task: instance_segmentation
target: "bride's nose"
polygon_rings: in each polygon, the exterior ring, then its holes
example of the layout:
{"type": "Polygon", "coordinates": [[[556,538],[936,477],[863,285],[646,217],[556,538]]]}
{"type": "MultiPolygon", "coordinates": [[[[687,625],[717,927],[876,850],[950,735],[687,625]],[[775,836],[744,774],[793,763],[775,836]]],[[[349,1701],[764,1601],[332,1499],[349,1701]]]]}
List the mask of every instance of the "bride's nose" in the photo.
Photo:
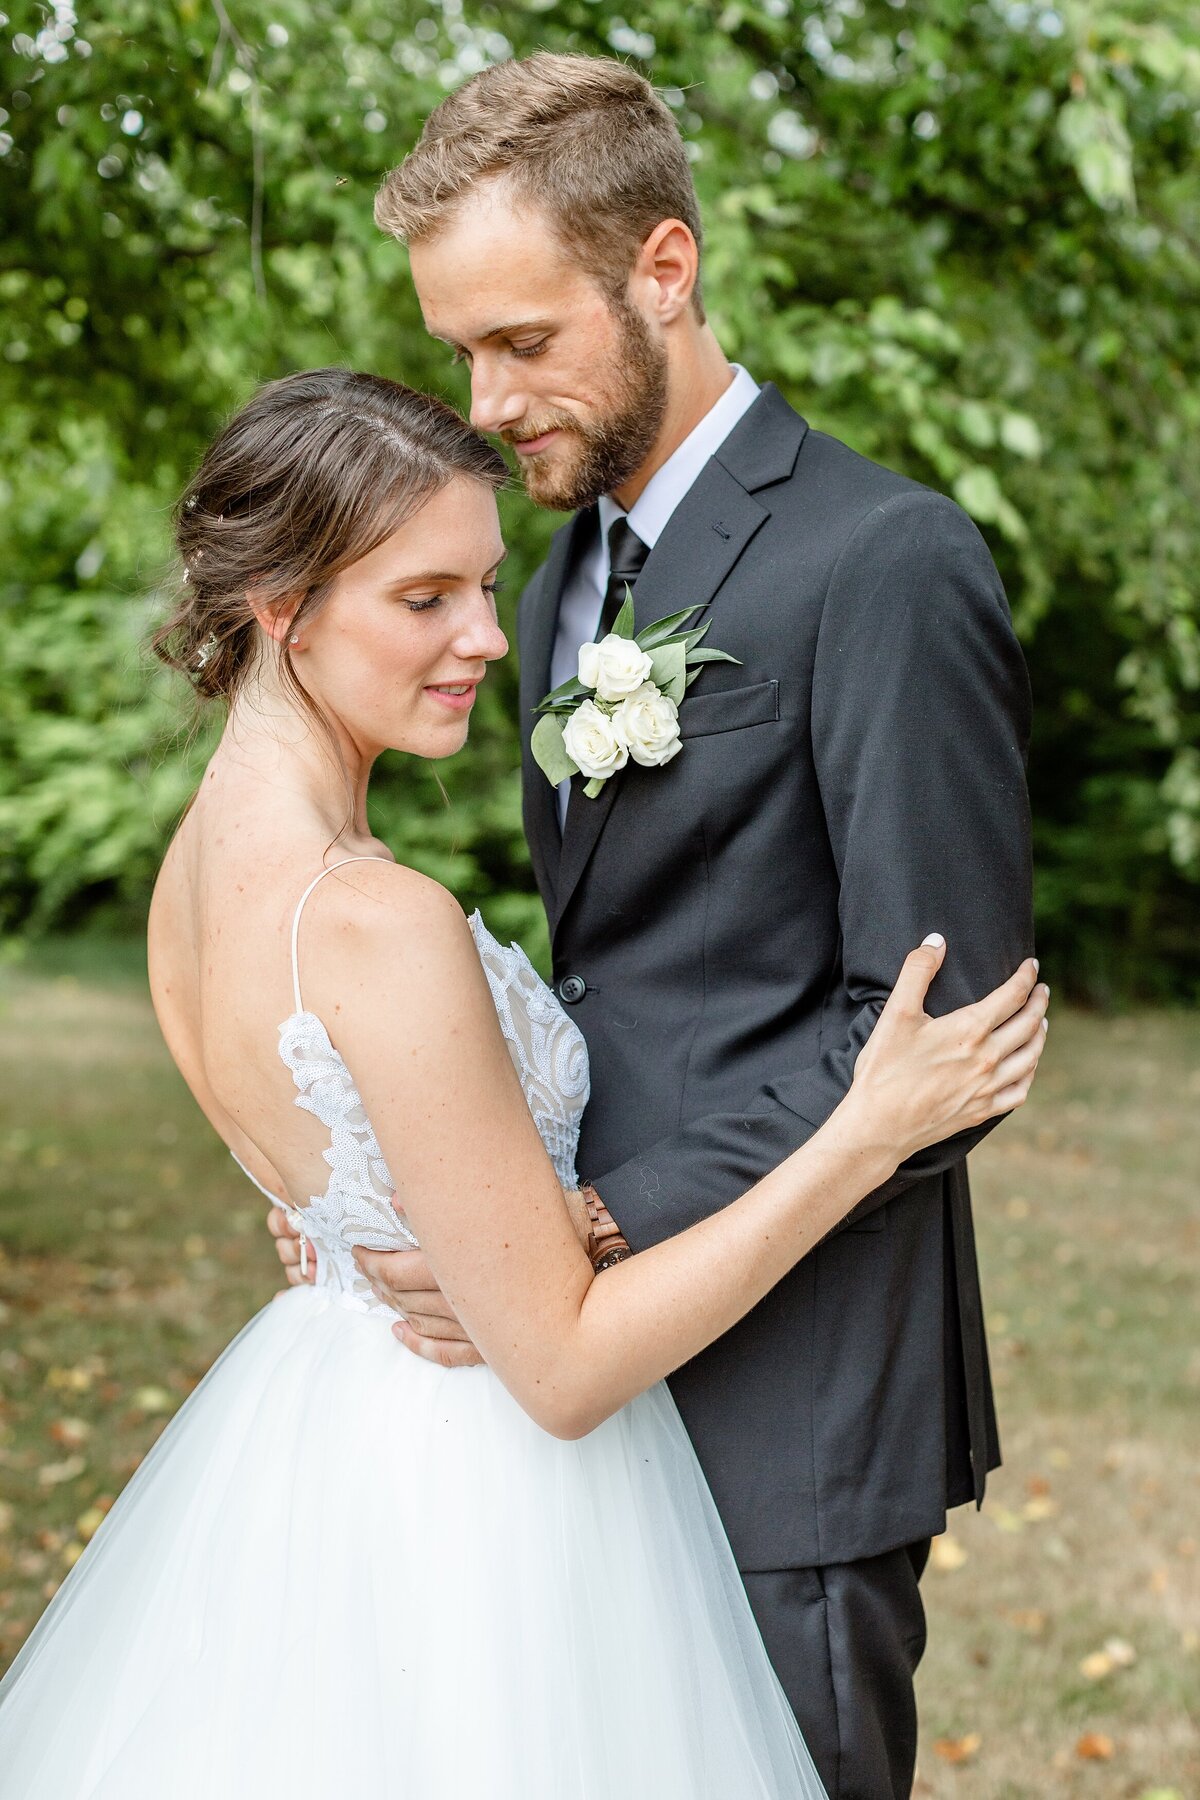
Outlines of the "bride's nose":
{"type": "Polygon", "coordinates": [[[481,593],[471,606],[454,638],[452,648],[463,661],[481,660],[489,662],[502,658],[508,651],[508,642],[495,617],[490,597],[481,593]]]}

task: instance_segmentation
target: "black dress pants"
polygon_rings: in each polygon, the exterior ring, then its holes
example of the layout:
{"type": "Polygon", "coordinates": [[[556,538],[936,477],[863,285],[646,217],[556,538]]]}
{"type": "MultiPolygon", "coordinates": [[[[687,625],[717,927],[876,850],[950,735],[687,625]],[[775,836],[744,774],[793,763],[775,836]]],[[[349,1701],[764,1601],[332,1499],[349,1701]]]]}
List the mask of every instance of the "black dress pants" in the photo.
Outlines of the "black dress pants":
{"type": "Polygon", "coordinates": [[[909,1800],[915,1770],[917,1726],[913,1678],[926,1644],[925,1614],[918,1586],[929,1552],[929,1539],[878,1556],[842,1565],[742,1574],[767,1649],[831,1800],[909,1800]]]}

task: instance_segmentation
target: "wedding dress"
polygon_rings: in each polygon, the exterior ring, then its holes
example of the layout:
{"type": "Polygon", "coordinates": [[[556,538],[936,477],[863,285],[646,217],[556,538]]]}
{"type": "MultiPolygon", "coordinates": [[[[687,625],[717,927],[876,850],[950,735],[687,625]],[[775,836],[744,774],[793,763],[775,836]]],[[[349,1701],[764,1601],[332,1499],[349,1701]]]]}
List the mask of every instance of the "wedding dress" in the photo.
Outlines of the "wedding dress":
{"type": "MultiPolygon", "coordinates": [[[[302,1007],[295,950],[300,914],[314,881],[297,905],[291,940],[295,1011],[279,1028],[279,1049],[305,1107],[330,1131],[328,1187],[292,1217],[316,1249],[317,1285],[291,1288],[246,1325],[162,1434],[68,1577],[0,1688],[0,1800],[398,1800],[824,1800],[824,1790],[768,1661],[710,1494],[665,1384],[658,1384],[578,1442],[558,1441],[535,1425],[486,1366],[448,1371],[401,1349],[350,1248],[402,1249],[416,1242],[389,1199],[394,1187],[351,1077],[320,1019],[302,1007]]],[[[589,1080],[584,1039],[517,947],[501,947],[475,914],[471,928],[528,1103],[563,1187],[575,1186],[574,1154],[589,1080]]]]}

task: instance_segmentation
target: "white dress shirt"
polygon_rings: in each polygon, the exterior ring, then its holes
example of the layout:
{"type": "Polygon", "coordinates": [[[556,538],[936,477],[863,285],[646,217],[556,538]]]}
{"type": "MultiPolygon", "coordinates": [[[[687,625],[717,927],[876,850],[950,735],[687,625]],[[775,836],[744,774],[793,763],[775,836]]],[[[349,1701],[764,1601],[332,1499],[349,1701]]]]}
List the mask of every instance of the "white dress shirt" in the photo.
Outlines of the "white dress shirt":
{"type": "MultiPolygon", "coordinates": [[[[653,476],[626,516],[631,529],[652,551],[672,515],[705,466],[760,393],[759,387],[743,366],[735,364],[733,380],[713,406],[653,476]]],[[[618,503],[607,494],[599,499],[599,536],[573,569],[561,598],[551,663],[550,685],[553,689],[576,676],[579,647],[596,636],[609,574],[608,533],[613,521],[624,515],[618,503]]],[[[570,791],[570,780],[560,783],[557,796],[560,827],[564,824],[570,791]]]]}

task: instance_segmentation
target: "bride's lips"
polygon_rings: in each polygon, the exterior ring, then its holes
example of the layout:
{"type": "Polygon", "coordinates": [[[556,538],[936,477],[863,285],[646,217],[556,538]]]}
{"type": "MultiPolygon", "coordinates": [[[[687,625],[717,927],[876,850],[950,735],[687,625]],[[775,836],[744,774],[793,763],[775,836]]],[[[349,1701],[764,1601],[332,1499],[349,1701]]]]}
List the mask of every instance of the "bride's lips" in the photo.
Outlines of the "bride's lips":
{"type": "Polygon", "coordinates": [[[423,692],[452,712],[469,712],[474,704],[478,681],[467,683],[450,683],[426,686],[423,692]],[[459,693],[445,691],[449,688],[460,688],[465,690],[459,693]]]}
{"type": "Polygon", "coordinates": [[[551,445],[560,433],[560,428],[554,428],[538,437],[521,441],[514,441],[513,446],[518,456],[533,456],[541,453],[551,445]]]}

